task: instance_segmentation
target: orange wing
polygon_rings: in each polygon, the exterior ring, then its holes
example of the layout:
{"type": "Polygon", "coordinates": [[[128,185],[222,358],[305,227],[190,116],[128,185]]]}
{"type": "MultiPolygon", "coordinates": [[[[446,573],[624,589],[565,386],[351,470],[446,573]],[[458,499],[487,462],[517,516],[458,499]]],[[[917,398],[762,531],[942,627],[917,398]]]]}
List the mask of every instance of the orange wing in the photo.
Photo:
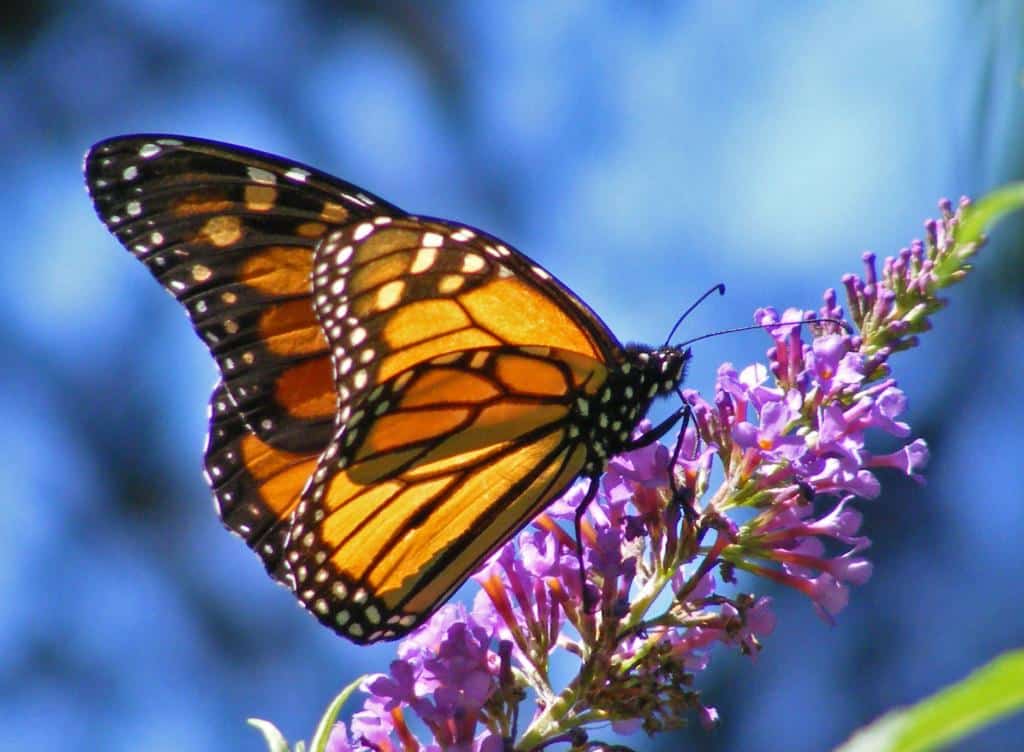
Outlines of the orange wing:
{"type": "Polygon", "coordinates": [[[439,220],[411,217],[383,217],[333,230],[317,246],[313,281],[315,309],[330,347],[339,399],[338,426],[346,422],[361,398],[373,388],[438,355],[504,345],[541,345],[571,351],[605,363],[620,357],[621,347],[597,316],[547,272],[485,232],[439,220]]]}
{"type": "Polygon", "coordinates": [[[326,625],[358,643],[393,638],[409,631],[464,582],[476,565],[567,488],[584,467],[589,453],[572,417],[580,398],[591,399],[606,381],[605,366],[589,356],[557,348],[497,346],[442,355],[408,369],[374,389],[341,428],[323,455],[295,513],[280,577],[289,583],[305,606],[326,625]]]}

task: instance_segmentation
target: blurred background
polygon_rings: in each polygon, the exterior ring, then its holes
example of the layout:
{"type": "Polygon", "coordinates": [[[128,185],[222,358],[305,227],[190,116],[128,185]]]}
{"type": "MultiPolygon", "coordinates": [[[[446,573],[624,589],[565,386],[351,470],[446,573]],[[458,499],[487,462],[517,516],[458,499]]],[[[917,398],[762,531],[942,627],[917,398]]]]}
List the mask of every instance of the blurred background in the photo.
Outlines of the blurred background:
{"type": "MultiPolygon", "coordinates": [[[[747,323],[758,305],[813,307],[867,249],[890,255],[911,241],[941,196],[977,195],[1024,174],[1022,87],[1024,13],[1017,2],[866,1],[857,4],[699,2],[402,2],[107,0],[92,3],[10,2],[0,23],[0,224],[3,228],[0,337],[0,749],[263,749],[245,717],[271,718],[291,739],[306,737],[335,692],[361,672],[385,670],[395,647],[356,648],[322,629],[267,578],[255,556],[218,524],[199,468],[213,364],[175,303],[99,224],[84,193],[79,165],[90,143],[133,130],[177,132],[244,144],[316,165],[414,211],[458,219],[488,229],[536,258],[588,300],[623,340],[660,341],[686,304],[717,281],[729,288],[686,321],[687,336],[747,323]]],[[[715,734],[692,729],[650,740],[638,735],[618,740],[648,750],[824,750],[893,705],[914,701],[1024,640],[1024,487],[1020,385],[1024,348],[1024,226],[1007,222],[919,347],[894,362],[911,402],[910,421],[934,453],[926,488],[889,474],[883,497],[863,505],[875,574],[831,629],[796,594],[774,590],[779,625],[756,662],[719,652],[700,684],[724,721],[715,734]]],[[[700,343],[690,383],[706,393],[722,360],[744,365],[762,357],[769,339],[755,332],[700,343]]],[[[987,731],[974,748],[1009,750],[1024,732],[1019,717],[987,731]]]]}

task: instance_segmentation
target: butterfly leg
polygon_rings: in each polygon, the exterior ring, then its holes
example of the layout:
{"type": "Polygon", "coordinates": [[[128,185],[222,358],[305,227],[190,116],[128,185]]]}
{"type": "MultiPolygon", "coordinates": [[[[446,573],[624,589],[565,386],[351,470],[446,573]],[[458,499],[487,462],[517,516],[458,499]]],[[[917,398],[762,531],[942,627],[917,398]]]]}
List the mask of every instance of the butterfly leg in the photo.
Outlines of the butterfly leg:
{"type": "MultiPolygon", "coordinates": [[[[684,403],[682,410],[682,424],[674,447],[669,466],[670,468],[674,468],[680,457],[682,450],[683,441],[685,440],[685,435],[692,417],[692,409],[688,403],[684,403]]],[[[673,490],[676,490],[674,486],[675,478],[674,474],[670,474],[670,480],[673,484],[673,490]]]]}
{"type": "Polygon", "coordinates": [[[632,439],[627,443],[622,451],[630,451],[648,446],[661,438],[681,419],[688,415],[690,411],[690,407],[688,403],[684,403],[684,405],[676,410],[673,414],[663,421],[638,437],[632,439]]]}
{"type": "Polygon", "coordinates": [[[587,508],[596,497],[599,485],[598,477],[593,475],[589,477],[590,482],[586,495],[577,507],[574,516],[574,531],[576,546],[576,555],[578,560],[583,609],[585,613],[591,613],[597,604],[592,602],[587,587],[582,548],[582,520],[587,508]]]}
{"type": "MultiPolygon", "coordinates": [[[[682,447],[692,414],[692,410],[689,403],[684,403],[681,428],[669,463],[669,478],[673,501],[681,505],[686,520],[693,527],[697,522],[697,513],[693,503],[693,493],[691,489],[684,487],[680,488],[674,471],[682,451],[682,447]]],[[[695,455],[699,453],[699,434],[697,440],[695,455]]]]}
{"type": "Polygon", "coordinates": [[[669,480],[673,501],[681,505],[688,523],[692,525],[696,522],[696,512],[693,507],[689,489],[679,487],[676,478],[674,469],[681,453],[686,431],[692,416],[692,409],[689,403],[683,398],[683,404],[669,417],[640,436],[633,439],[628,443],[624,451],[629,451],[648,446],[661,438],[681,419],[682,425],[668,466],[669,480]]]}

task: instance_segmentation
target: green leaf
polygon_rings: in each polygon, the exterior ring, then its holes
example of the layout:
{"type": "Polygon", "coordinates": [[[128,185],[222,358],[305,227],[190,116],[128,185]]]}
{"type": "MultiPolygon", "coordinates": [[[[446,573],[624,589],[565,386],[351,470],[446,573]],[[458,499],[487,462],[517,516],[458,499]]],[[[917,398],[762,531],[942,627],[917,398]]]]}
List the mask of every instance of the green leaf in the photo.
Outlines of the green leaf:
{"type": "Polygon", "coordinates": [[[289,752],[289,748],[286,740],[279,730],[271,722],[254,718],[248,718],[247,723],[260,731],[263,735],[268,745],[269,752],[289,752]]]}
{"type": "Polygon", "coordinates": [[[343,705],[364,680],[366,676],[361,676],[343,689],[335,698],[329,706],[317,726],[310,744],[310,752],[324,752],[332,728],[343,705]]]}
{"type": "Polygon", "coordinates": [[[967,243],[979,241],[985,231],[990,231],[998,221],[1014,211],[1024,208],[1024,181],[1008,184],[989,193],[970,205],[966,210],[956,237],[959,242],[967,243]]]}
{"type": "Polygon", "coordinates": [[[1024,707],[1024,650],[1018,650],[999,657],[958,683],[954,684],[909,708],[891,711],[858,732],[835,752],[922,752],[939,749],[994,721],[1024,707]]]}

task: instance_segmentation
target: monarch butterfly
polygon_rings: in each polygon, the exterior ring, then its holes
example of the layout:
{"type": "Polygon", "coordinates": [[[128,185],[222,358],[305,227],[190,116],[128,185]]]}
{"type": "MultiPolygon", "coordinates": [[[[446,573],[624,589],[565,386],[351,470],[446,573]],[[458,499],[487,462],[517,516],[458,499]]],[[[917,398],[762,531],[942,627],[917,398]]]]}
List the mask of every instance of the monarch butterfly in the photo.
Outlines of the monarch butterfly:
{"type": "Polygon", "coordinates": [[[204,468],[220,519],[258,554],[270,576],[288,587],[318,621],[359,644],[398,638],[420,624],[465,581],[476,567],[582,475],[590,479],[588,502],[609,456],[654,441],[668,430],[679,413],[639,438],[631,438],[653,399],[678,389],[691,353],[687,347],[623,346],[591,308],[540,266],[488,233],[446,220],[415,216],[353,185],[301,164],[250,149],[195,138],[133,134],[100,142],[85,157],[87,187],[101,221],[184,307],[220,371],[211,399],[204,468]]]}

